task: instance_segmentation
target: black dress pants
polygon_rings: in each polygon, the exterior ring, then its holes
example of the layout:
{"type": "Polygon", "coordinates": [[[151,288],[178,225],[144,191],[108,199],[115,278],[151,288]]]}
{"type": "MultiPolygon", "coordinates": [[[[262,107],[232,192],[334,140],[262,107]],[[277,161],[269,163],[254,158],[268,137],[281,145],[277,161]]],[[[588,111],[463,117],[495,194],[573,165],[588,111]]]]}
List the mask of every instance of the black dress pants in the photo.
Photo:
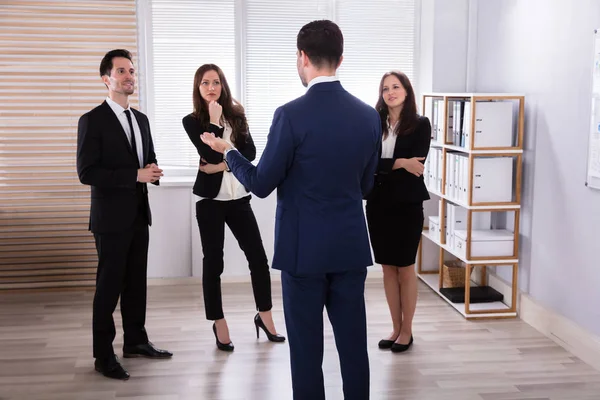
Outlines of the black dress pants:
{"type": "Polygon", "coordinates": [[[140,199],[140,204],[134,224],[129,230],[111,233],[94,233],[99,260],[97,271],[95,296],[93,302],[93,356],[98,359],[105,359],[115,354],[112,345],[116,333],[113,314],[120,296],[121,311],[124,333],[124,345],[131,346],[148,343],[148,338],[145,328],[147,284],[147,262],[149,235],[147,212],[144,205],[146,199],[140,199]]]}
{"type": "Polygon", "coordinates": [[[252,285],[257,311],[269,311],[272,307],[270,274],[268,262],[255,216],[250,205],[250,195],[240,199],[225,201],[206,199],[201,200],[196,203],[196,216],[200,232],[203,251],[203,268],[202,279],[206,318],[210,320],[216,320],[224,318],[221,293],[221,275],[224,269],[224,246],[225,224],[227,224],[235,237],[249,264],[252,285]]]}

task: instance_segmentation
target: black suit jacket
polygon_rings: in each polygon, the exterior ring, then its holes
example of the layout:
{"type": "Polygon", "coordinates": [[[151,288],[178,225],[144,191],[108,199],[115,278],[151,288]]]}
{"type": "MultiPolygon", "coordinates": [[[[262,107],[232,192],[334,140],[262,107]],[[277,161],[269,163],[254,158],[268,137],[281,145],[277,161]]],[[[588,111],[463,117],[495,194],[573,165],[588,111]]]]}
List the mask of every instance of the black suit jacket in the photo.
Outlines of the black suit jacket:
{"type": "Polygon", "coordinates": [[[430,122],[427,117],[419,116],[417,128],[411,133],[407,135],[401,135],[397,137],[394,149],[393,158],[388,158],[382,159],[380,149],[380,161],[377,169],[374,190],[367,199],[370,200],[379,200],[387,202],[420,202],[430,199],[430,195],[424,182],[423,176],[418,177],[403,169],[391,170],[396,159],[402,158],[407,159],[415,157],[427,157],[429,151],[431,138],[431,127],[430,122]]]}
{"type": "MultiPolygon", "coordinates": [[[[183,118],[182,122],[183,126],[191,141],[196,148],[200,157],[210,164],[218,164],[223,161],[223,155],[213,150],[201,140],[201,134],[205,132],[212,132],[218,137],[223,137],[224,128],[220,128],[214,124],[210,124],[203,126],[191,113],[183,118]]],[[[207,174],[199,170],[196,179],[193,189],[193,193],[201,197],[208,198],[212,198],[216,197],[220,189],[223,176],[223,172],[212,174],[207,174]]],[[[253,161],[256,157],[256,148],[249,131],[243,144],[236,144],[236,149],[249,161],[253,161]]],[[[249,192],[248,187],[245,191],[249,192]]]]}
{"type": "MultiPolygon", "coordinates": [[[[132,227],[141,202],[147,213],[149,225],[151,222],[151,214],[148,202],[147,184],[137,182],[138,163],[124,130],[117,117],[106,101],[97,107],[80,117],[78,124],[77,157],[77,171],[81,183],[91,186],[90,230],[95,233],[103,233],[123,231],[132,227]]],[[[148,164],[157,163],[147,115],[131,108],[140,128],[143,148],[143,167],[148,164]]]]}

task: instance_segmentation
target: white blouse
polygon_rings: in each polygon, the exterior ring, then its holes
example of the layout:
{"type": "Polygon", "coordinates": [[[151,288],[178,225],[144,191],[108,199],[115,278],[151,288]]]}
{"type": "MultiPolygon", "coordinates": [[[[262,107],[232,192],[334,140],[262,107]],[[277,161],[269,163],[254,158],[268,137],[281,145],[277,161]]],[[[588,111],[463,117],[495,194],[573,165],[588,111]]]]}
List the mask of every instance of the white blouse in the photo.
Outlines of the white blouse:
{"type": "MultiPolygon", "coordinates": [[[[239,199],[249,195],[249,194],[244,187],[231,172],[224,171],[220,189],[214,200],[226,201],[239,199]]],[[[231,141],[232,128],[226,121],[223,125],[224,128],[223,139],[234,147],[236,146],[231,141]]],[[[198,200],[204,199],[202,197],[196,196],[198,200]]]]}
{"type": "Polygon", "coordinates": [[[395,133],[394,134],[395,124],[393,127],[389,125],[389,119],[388,122],[388,134],[386,138],[382,142],[382,153],[381,158],[385,158],[389,159],[393,158],[393,155],[397,137],[395,133]]]}

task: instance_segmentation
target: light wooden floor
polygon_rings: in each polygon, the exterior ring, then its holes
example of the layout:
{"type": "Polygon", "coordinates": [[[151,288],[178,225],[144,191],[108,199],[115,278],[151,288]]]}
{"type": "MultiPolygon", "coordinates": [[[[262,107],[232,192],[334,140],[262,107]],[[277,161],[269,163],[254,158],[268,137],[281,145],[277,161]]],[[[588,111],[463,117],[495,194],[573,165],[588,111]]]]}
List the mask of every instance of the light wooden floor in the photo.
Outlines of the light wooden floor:
{"type": "MultiPolygon", "coordinates": [[[[224,302],[236,351],[231,354],[216,351],[210,323],[204,320],[201,288],[196,285],[150,287],[147,326],[153,343],[175,352],[173,360],[155,361],[140,359],[123,360],[133,378],[126,382],[109,380],[94,372],[91,354],[91,308],[92,292],[62,292],[0,295],[0,399],[89,400],[101,399],[172,400],[254,400],[291,400],[288,344],[271,344],[263,336],[257,342],[252,321],[254,313],[250,286],[245,284],[226,284],[224,288],[224,302]]],[[[367,287],[372,393],[371,399],[534,400],[600,400],[600,373],[573,356],[520,320],[468,322],[422,284],[414,328],[415,344],[411,351],[403,354],[395,354],[377,349],[377,341],[390,331],[388,313],[381,283],[377,278],[369,281],[367,287]]],[[[326,323],[324,368],[328,399],[342,399],[339,368],[330,325],[326,323]]],[[[285,334],[279,283],[274,281],[274,316],[281,332],[285,334]]],[[[118,332],[114,350],[121,355],[122,335],[118,332]]],[[[117,313],[118,328],[120,333],[120,317],[117,313]]]]}

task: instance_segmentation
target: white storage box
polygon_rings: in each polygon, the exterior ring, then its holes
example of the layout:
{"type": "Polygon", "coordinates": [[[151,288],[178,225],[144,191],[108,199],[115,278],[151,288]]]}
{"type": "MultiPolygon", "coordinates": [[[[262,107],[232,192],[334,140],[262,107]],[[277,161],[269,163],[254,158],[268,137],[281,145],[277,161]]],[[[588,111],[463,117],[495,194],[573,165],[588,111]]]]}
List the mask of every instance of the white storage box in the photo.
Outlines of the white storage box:
{"type": "Polygon", "coordinates": [[[435,240],[440,241],[440,231],[439,220],[439,216],[430,216],[429,219],[429,234],[431,238],[435,240]]]}
{"type": "MultiPolygon", "coordinates": [[[[473,164],[473,195],[472,199],[473,203],[496,202],[511,202],[513,199],[513,157],[475,157],[473,164]]],[[[466,186],[468,186],[468,178],[466,186]]]]}
{"type": "MultiPolygon", "coordinates": [[[[499,230],[471,230],[471,251],[470,258],[477,257],[509,257],[514,255],[514,233],[510,231],[497,229],[499,230]]],[[[467,230],[456,230],[454,233],[455,237],[454,239],[455,249],[462,257],[467,258],[466,252],[467,248],[466,242],[467,234],[467,230]]]]}
{"type": "Polygon", "coordinates": [[[475,148],[500,147],[508,147],[512,146],[513,130],[513,104],[509,101],[477,101],[476,110],[474,144],[475,148]]]}

